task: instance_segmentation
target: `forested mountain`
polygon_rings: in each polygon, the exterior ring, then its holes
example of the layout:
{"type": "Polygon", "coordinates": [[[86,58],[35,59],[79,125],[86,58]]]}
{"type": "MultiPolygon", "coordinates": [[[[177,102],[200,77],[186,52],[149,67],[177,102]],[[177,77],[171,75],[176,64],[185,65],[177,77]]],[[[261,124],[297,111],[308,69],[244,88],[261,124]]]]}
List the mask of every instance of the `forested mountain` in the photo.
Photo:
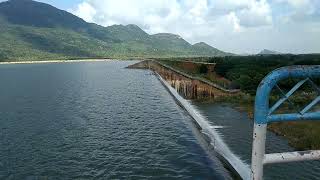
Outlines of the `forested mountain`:
{"type": "Polygon", "coordinates": [[[36,60],[62,58],[75,58],[104,57],[108,58],[143,57],[179,57],[183,56],[187,57],[202,56],[222,56],[231,55],[230,53],[226,53],[203,43],[192,45],[178,35],[165,33],[150,35],[135,25],[115,25],[107,27],[100,26],[96,24],[86,22],[82,19],[68,12],[56,8],[50,5],[30,0],[11,0],[0,3],[0,61],[21,60],[36,60]]]}

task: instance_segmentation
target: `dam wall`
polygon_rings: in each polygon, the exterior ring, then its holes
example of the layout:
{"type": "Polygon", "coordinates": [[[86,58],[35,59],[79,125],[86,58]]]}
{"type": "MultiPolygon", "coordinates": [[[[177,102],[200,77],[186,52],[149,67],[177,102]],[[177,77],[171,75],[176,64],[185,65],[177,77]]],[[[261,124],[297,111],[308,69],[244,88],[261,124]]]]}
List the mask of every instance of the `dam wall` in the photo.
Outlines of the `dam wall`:
{"type": "Polygon", "coordinates": [[[191,116],[194,121],[199,127],[202,134],[208,137],[210,145],[221,157],[222,160],[227,163],[227,166],[234,172],[239,175],[242,179],[246,180],[250,179],[250,168],[248,164],[247,164],[240,158],[232,152],[218,132],[216,130],[215,126],[212,126],[204,116],[202,116],[200,112],[191,104],[178,93],[174,88],[170,86],[167,81],[162,78],[159,74],[155,72],[156,76],[173,97],[180,106],[191,116]]]}
{"type": "Polygon", "coordinates": [[[161,76],[169,85],[178,91],[180,95],[181,95],[186,99],[206,99],[208,98],[213,99],[221,97],[232,96],[238,95],[241,92],[238,90],[229,90],[219,86],[209,81],[195,77],[193,77],[185,73],[175,69],[171,67],[156,61],[149,60],[147,61],[143,61],[133,65],[132,65],[127,68],[142,69],[149,69],[155,72],[161,76]]]}

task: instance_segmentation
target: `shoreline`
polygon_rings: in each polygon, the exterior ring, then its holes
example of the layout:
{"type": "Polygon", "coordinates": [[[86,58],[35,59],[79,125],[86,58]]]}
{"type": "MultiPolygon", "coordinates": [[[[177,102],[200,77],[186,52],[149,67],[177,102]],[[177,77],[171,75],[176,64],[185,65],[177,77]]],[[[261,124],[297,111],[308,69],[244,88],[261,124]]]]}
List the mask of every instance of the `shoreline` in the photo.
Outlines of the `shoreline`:
{"type": "Polygon", "coordinates": [[[34,64],[51,63],[70,63],[87,62],[108,62],[113,60],[117,60],[115,59],[86,59],[84,60],[53,60],[37,61],[21,61],[5,62],[0,62],[0,65],[4,65],[17,64],[34,64]]]}

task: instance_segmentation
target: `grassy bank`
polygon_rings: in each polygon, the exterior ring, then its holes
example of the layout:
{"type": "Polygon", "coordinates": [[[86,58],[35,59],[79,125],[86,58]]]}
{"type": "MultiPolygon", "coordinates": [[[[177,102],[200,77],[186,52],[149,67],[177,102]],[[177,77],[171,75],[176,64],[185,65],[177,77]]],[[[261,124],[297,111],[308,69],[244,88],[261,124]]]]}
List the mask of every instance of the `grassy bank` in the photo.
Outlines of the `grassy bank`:
{"type": "MultiPolygon", "coordinates": [[[[273,123],[268,125],[268,129],[276,134],[284,137],[288,140],[289,144],[297,150],[311,150],[320,149],[320,140],[318,137],[320,134],[320,122],[310,121],[303,121],[301,122],[293,122],[273,123]]],[[[249,95],[243,95],[236,97],[229,98],[231,97],[222,97],[217,100],[217,102],[227,102],[235,105],[240,111],[244,111],[248,113],[249,118],[252,120],[254,119],[254,97],[249,95]]]]}

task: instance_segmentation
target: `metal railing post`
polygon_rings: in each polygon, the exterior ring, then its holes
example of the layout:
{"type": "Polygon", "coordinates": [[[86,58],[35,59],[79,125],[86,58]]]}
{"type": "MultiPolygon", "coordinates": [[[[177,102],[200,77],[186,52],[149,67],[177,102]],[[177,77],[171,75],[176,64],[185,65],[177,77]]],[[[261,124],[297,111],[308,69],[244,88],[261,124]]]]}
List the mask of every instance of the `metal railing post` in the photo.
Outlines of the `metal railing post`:
{"type": "Polygon", "coordinates": [[[267,125],[260,124],[256,124],[255,122],[254,127],[253,143],[252,156],[251,175],[252,179],[255,180],[262,180],[263,178],[263,168],[264,164],[263,164],[265,153],[265,147],[266,137],[267,125]]]}
{"type": "Polygon", "coordinates": [[[254,121],[253,144],[252,151],[251,174],[251,180],[263,180],[263,168],[265,164],[281,163],[290,162],[312,160],[320,160],[320,151],[311,150],[311,151],[290,152],[269,154],[265,154],[266,135],[268,123],[277,122],[297,121],[302,120],[320,120],[320,111],[313,112],[309,112],[320,100],[320,89],[310,78],[315,77],[320,78],[320,66],[295,66],[280,68],[270,73],[260,84],[256,94],[254,116],[254,121]],[[298,90],[301,86],[307,82],[311,83],[313,88],[318,92],[318,97],[313,100],[313,101],[300,111],[289,114],[273,114],[286,100],[292,103],[289,98],[292,94],[298,90]],[[289,91],[285,94],[281,88],[276,84],[280,81],[290,78],[304,78],[289,91]],[[269,97],[271,92],[274,87],[277,87],[282,93],[283,97],[270,108],[269,105],[269,97]]]}

